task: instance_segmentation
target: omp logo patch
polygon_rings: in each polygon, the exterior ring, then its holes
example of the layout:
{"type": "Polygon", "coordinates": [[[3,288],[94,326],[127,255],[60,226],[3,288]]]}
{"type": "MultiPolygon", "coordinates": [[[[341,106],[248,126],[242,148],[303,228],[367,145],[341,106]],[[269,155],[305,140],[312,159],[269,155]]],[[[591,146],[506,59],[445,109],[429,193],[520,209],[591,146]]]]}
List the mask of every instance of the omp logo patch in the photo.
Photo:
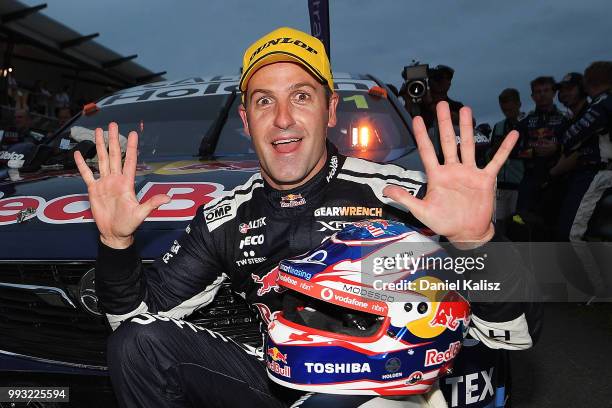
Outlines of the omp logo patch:
{"type": "Polygon", "coordinates": [[[209,223],[216,221],[230,215],[232,211],[232,204],[225,203],[204,212],[204,217],[206,222],[209,223]]]}

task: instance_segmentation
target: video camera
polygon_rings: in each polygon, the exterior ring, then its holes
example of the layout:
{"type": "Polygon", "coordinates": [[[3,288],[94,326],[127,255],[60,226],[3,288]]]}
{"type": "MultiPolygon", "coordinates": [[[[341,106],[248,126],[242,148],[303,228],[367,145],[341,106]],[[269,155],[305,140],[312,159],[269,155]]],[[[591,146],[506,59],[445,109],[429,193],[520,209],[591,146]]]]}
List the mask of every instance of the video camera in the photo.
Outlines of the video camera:
{"type": "Polygon", "coordinates": [[[437,65],[436,67],[430,68],[428,64],[421,64],[417,61],[413,61],[412,64],[404,67],[401,74],[404,80],[402,87],[401,95],[405,98],[409,98],[415,104],[420,103],[429,90],[429,81],[438,81],[445,76],[453,79],[454,71],[451,67],[444,65],[437,65]]]}
{"type": "Polygon", "coordinates": [[[429,90],[429,79],[428,81],[429,68],[428,64],[421,64],[418,62],[413,61],[413,64],[404,67],[401,73],[404,82],[401,93],[405,98],[409,97],[413,103],[420,103],[429,90]]]}

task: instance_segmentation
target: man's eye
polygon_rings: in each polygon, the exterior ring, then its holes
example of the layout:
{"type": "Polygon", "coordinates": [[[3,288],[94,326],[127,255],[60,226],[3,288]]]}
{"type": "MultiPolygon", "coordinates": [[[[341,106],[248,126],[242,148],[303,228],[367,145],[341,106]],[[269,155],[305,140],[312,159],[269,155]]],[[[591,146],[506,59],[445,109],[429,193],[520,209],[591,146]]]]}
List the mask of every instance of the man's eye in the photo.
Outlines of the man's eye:
{"type": "Polygon", "coordinates": [[[258,99],[256,103],[259,105],[267,105],[271,103],[271,99],[268,97],[263,97],[259,99],[258,99]]]}
{"type": "Polygon", "coordinates": [[[308,101],[310,97],[311,96],[307,93],[303,92],[300,92],[296,94],[296,97],[297,101],[302,102],[308,101]]]}

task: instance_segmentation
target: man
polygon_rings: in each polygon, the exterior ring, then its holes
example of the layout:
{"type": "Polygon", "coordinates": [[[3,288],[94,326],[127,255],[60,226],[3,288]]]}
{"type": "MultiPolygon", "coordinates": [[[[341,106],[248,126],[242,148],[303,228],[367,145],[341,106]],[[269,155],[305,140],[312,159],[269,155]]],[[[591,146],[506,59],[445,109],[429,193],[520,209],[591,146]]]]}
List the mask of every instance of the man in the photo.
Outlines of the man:
{"type": "Polygon", "coordinates": [[[69,85],[64,85],[60,91],[54,95],[55,111],[55,116],[57,117],[61,108],[71,107],[70,106],[69,85]]]}
{"type": "Polygon", "coordinates": [[[31,129],[31,117],[29,111],[26,109],[16,109],[14,113],[14,128],[5,131],[4,136],[1,141],[2,145],[9,145],[17,143],[25,143],[40,144],[44,139],[44,135],[31,129]]]}
{"type": "MultiPolygon", "coordinates": [[[[454,75],[454,69],[445,65],[439,65],[429,70],[429,79],[431,98],[434,106],[441,101],[445,101],[449,104],[449,108],[451,112],[451,117],[455,125],[459,125],[459,110],[464,106],[461,102],[451,99],[448,95],[454,75]]],[[[435,112],[435,108],[431,110],[435,112]]]]}
{"type": "MultiPolygon", "coordinates": [[[[497,178],[497,200],[496,215],[498,222],[501,222],[515,211],[518,194],[518,187],[523,177],[524,169],[523,162],[513,154],[506,162],[500,171],[497,178]]],[[[521,106],[520,93],[515,88],[507,88],[500,93],[498,98],[500,109],[506,118],[495,124],[491,137],[491,146],[487,154],[488,159],[492,158],[507,135],[513,130],[517,129],[519,121],[523,119],[525,115],[520,110],[521,106]]]]}
{"type": "MultiPolygon", "coordinates": [[[[461,109],[463,163],[459,161],[448,106],[443,102],[438,108],[446,165],[439,166],[422,119],[414,119],[415,134],[429,180],[426,192],[423,174],[391,165],[382,165],[340,155],[334,146],[326,142],[326,130],[335,125],[338,95],[334,93],[332,74],[322,42],[295,29],[280,28],[259,39],[245,51],[240,87],[243,100],[239,113],[260,161],[261,171],[241,186],[199,209],[183,236],[148,271],[143,271],[134,242],[134,232],[152,210],[171,200],[161,194],[140,205],[134,194],[137,134],[129,133],[125,163],[122,168],[117,125],[110,124],[108,153],[100,129],[96,131],[100,178],[96,180],[78,152],[74,157],[88,187],[91,209],[100,233],[100,246],[96,272],[96,287],[101,306],[115,331],[109,339],[108,354],[109,371],[117,398],[122,406],[284,406],[296,395],[286,396],[268,382],[260,351],[241,345],[212,332],[178,320],[211,301],[223,280],[230,278],[234,290],[258,310],[265,330],[271,314],[280,309],[282,300],[272,272],[281,259],[303,253],[319,244],[326,236],[315,227],[316,220],[357,220],[370,216],[416,222],[408,213],[462,250],[478,250],[495,235],[491,221],[495,176],[518,137],[511,133],[487,168],[482,170],[475,167],[470,109],[461,109]],[[247,243],[255,255],[246,263],[243,247],[247,243]],[[242,233],[250,221],[256,231],[242,233]],[[251,235],[257,235],[256,245],[251,245],[251,235]]],[[[495,346],[501,343],[492,333],[509,320],[507,348],[525,348],[533,344],[526,313],[519,304],[508,304],[501,313],[483,310],[473,331],[475,336],[495,346]]],[[[456,397],[458,380],[448,386],[456,397]]]]}
{"type": "Polygon", "coordinates": [[[445,65],[439,65],[428,69],[428,76],[429,90],[418,105],[418,110],[414,109],[412,100],[407,94],[407,89],[405,83],[398,93],[404,98],[406,110],[412,114],[416,111],[423,119],[428,129],[433,127],[436,123],[436,104],[442,101],[446,101],[449,105],[452,121],[455,126],[459,124],[459,109],[464,106],[461,102],[453,100],[448,96],[454,74],[454,70],[450,67],[445,65]]]}
{"type": "MultiPolygon", "coordinates": [[[[429,86],[429,90],[420,104],[420,115],[423,119],[427,128],[438,158],[442,161],[443,155],[441,147],[440,129],[438,127],[438,120],[436,110],[438,103],[443,101],[448,103],[451,116],[452,123],[455,127],[459,127],[459,111],[464,106],[461,102],[453,100],[448,95],[454,75],[454,69],[445,65],[439,65],[428,70],[429,86]]],[[[406,108],[410,112],[414,111],[410,108],[411,99],[406,96],[404,98],[407,102],[406,108]]],[[[475,118],[472,125],[476,125],[475,118]]]]}
{"type": "Polygon", "coordinates": [[[519,124],[520,139],[519,144],[519,156],[525,159],[525,172],[519,190],[517,208],[520,213],[533,212],[542,215],[545,211],[537,205],[541,202],[542,186],[548,178],[549,171],[557,162],[561,148],[561,142],[562,132],[566,129],[567,119],[554,105],[555,88],[556,84],[553,77],[544,76],[534,79],[531,83],[532,98],[535,104],[535,110],[529,113],[519,124]]]}
{"type": "Polygon", "coordinates": [[[57,118],[58,122],[58,129],[62,127],[65,123],[69,121],[73,115],[69,107],[58,108],[57,118]]]}
{"type": "MultiPolygon", "coordinates": [[[[562,184],[563,196],[560,208],[557,229],[557,239],[566,242],[569,238],[569,233],[578,207],[583,196],[599,168],[599,158],[596,154],[598,141],[592,137],[588,143],[583,144],[580,148],[572,150],[564,149],[559,161],[550,171],[550,176],[557,179],[555,184],[562,184]]],[[[572,72],[564,76],[558,87],[558,100],[569,109],[571,115],[568,127],[574,125],[582,118],[588,107],[587,94],[584,87],[582,74],[572,72]]]]}
{"type": "Polygon", "coordinates": [[[591,64],[584,72],[584,87],[586,92],[591,98],[591,103],[583,114],[567,131],[564,136],[564,151],[568,154],[578,153],[578,163],[584,163],[590,170],[597,169],[583,195],[570,228],[569,237],[571,241],[578,241],[582,240],[590,219],[597,203],[605,190],[612,187],[612,61],[599,61],[591,64]]]}

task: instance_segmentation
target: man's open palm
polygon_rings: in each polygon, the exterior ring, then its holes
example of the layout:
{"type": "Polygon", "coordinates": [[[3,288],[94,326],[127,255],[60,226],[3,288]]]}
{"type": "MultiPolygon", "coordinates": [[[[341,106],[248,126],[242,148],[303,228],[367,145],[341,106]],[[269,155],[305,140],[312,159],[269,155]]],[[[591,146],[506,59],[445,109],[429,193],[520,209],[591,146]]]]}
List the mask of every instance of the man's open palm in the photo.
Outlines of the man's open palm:
{"type": "Polygon", "coordinates": [[[108,152],[105,143],[102,128],[95,129],[95,138],[100,178],[96,179],[78,150],[74,156],[78,169],[88,188],[89,201],[94,219],[101,235],[102,242],[109,246],[119,249],[128,247],[133,241],[133,233],[138,227],[153,210],[170,201],[169,197],[165,195],[156,195],[146,202],[141,204],[137,200],[134,187],[137,159],[137,152],[138,136],[136,132],[129,132],[125,160],[122,167],[118,128],[116,123],[110,123],[108,130],[108,152]]]}
{"type": "Polygon", "coordinates": [[[423,162],[427,178],[427,191],[423,199],[416,198],[403,188],[396,186],[387,186],[384,191],[385,195],[407,207],[416,218],[437,234],[445,236],[452,242],[459,246],[463,243],[483,243],[489,241],[495,232],[492,221],[495,197],[496,176],[509,155],[518,138],[516,130],[509,133],[490,162],[483,170],[476,167],[472,115],[471,110],[465,107],[460,110],[460,160],[457,153],[456,138],[451,119],[448,103],[441,102],[436,106],[441,145],[444,158],[444,165],[439,163],[422,118],[417,116],[412,123],[420,156],[423,162]]]}

